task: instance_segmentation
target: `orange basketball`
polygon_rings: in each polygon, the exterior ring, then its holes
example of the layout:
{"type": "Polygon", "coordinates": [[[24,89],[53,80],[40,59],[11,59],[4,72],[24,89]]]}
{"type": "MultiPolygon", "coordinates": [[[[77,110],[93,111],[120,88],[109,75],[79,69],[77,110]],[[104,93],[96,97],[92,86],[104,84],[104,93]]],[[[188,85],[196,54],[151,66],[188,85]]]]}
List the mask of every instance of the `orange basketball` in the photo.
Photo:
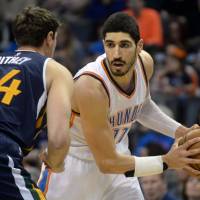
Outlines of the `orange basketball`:
{"type": "MultiPolygon", "coordinates": [[[[185,143],[187,141],[194,138],[199,137],[200,137],[200,128],[192,130],[189,132],[182,138],[181,139],[179,142],[179,145],[181,145],[185,143]]],[[[190,146],[189,149],[193,149],[200,148],[200,142],[199,142],[197,143],[196,143],[190,146]]],[[[191,166],[195,169],[200,171],[200,164],[192,164],[191,166]]],[[[195,158],[200,159],[200,154],[198,154],[194,156],[191,156],[191,158],[195,158]]]]}

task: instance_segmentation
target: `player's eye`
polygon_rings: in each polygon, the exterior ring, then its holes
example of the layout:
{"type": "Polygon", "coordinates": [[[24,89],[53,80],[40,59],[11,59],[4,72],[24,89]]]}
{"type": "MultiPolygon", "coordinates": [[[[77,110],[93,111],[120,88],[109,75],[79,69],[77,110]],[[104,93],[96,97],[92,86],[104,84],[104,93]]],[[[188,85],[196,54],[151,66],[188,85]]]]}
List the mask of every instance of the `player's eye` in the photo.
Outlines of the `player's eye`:
{"type": "Polygon", "coordinates": [[[113,42],[107,42],[106,45],[108,48],[114,48],[114,46],[115,46],[113,42]]]}
{"type": "Polygon", "coordinates": [[[131,44],[127,42],[122,42],[124,43],[120,43],[120,47],[123,48],[130,48],[131,46],[131,44]]]}

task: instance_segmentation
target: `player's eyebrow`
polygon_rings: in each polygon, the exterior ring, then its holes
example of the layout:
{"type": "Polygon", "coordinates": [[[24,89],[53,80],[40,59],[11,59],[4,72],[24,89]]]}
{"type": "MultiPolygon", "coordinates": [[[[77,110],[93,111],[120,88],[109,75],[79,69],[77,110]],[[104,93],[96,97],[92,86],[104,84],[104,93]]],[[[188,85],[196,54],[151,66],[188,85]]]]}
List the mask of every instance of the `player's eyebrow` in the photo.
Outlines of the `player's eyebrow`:
{"type": "Polygon", "coordinates": [[[112,40],[105,40],[105,42],[115,42],[112,40]]]}
{"type": "MultiPolygon", "coordinates": [[[[131,43],[131,41],[127,40],[121,40],[118,42],[124,42],[131,43]]],[[[115,42],[113,40],[107,39],[109,40],[105,40],[105,42],[115,42]]]]}
{"type": "Polygon", "coordinates": [[[132,42],[128,40],[122,40],[119,42],[130,43],[132,42]]]}

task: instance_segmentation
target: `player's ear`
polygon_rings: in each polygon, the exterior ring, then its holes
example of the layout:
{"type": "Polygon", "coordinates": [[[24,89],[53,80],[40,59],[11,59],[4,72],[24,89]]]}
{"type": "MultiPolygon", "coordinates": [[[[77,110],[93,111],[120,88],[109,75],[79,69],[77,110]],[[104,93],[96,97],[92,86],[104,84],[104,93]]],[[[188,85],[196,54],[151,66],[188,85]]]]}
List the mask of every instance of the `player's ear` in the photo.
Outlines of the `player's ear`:
{"type": "Polygon", "coordinates": [[[54,35],[53,31],[51,31],[47,34],[46,41],[48,46],[51,46],[53,41],[54,41],[55,37],[55,33],[54,35]]]}
{"type": "Polygon", "coordinates": [[[137,43],[137,52],[138,54],[142,52],[141,51],[143,50],[143,39],[140,39],[137,43]]]}

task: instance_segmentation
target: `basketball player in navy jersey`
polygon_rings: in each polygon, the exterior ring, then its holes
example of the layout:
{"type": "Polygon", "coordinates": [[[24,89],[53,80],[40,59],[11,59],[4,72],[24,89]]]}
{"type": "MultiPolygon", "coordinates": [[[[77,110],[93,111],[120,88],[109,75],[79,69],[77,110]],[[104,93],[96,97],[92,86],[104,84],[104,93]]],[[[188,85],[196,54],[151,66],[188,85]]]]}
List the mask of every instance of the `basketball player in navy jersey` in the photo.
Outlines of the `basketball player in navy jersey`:
{"type": "Polygon", "coordinates": [[[200,137],[192,140],[179,147],[176,140],[174,147],[165,155],[150,157],[138,157],[130,155],[128,147],[128,139],[127,134],[133,123],[137,121],[150,128],[172,137],[178,137],[186,133],[188,129],[164,114],[152,100],[150,96],[149,85],[149,81],[153,72],[153,61],[151,56],[146,51],[142,50],[143,42],[140,36],[137,23],[133,18],[123,13],[117,13],[110,16],[106,21],[103,27],[103,42],[105,50],[105,54],[100,56],[93,62],[89,63],[80,70],[75,76],[75,89],[72,106],[73,110],[70,131],[72,137],[69,154],[66,158],[65,171],[60,174],[50,173],[43,168],[39,185],[44,185],[43,177],[46,173],[50,174],[50,180],[46,187],[47,192],[46,196],[48,200],[138,200],[144,199],[136,177],[145,176],[162,173],[164,169],[168,167],[173,169],[186,168],[199,175],[200,172],[193,169],[188,165],[192,163],[200,163],[200,160],[188,158],[190,156],[200,152],[200,148],[192,151],[186,149],[190,145],[200,141],[200,137]],[[132,177],[126,177],[123,173],[132,172],[132,177]]]}
{"type": "Polygon", "coordinates": [[[23,158],[34,147],[34,143],[43,124],[46,112],[48,135],[48,149],[42,156],[43,160],[48,168],[53,172],[60,172],[64,170],[64,165],[63,161],[68,151],[70,140],[68,130],[71,111],[71,104],[70,102],[73,90],[73,80],[69,71],[63,66],[52,59],[56,44],[57,30],[59,26],[59,22],[52,13],[47,10],[37,7],[30,7],[25,9],[17,15],[14,22],[13,31],[17,44],[19,48],[15,52],[0,54],[0,200],[22,200],[45,199],[42,193],[32,181],[29,175],[23,167],[22,162],[23,158]]]}

